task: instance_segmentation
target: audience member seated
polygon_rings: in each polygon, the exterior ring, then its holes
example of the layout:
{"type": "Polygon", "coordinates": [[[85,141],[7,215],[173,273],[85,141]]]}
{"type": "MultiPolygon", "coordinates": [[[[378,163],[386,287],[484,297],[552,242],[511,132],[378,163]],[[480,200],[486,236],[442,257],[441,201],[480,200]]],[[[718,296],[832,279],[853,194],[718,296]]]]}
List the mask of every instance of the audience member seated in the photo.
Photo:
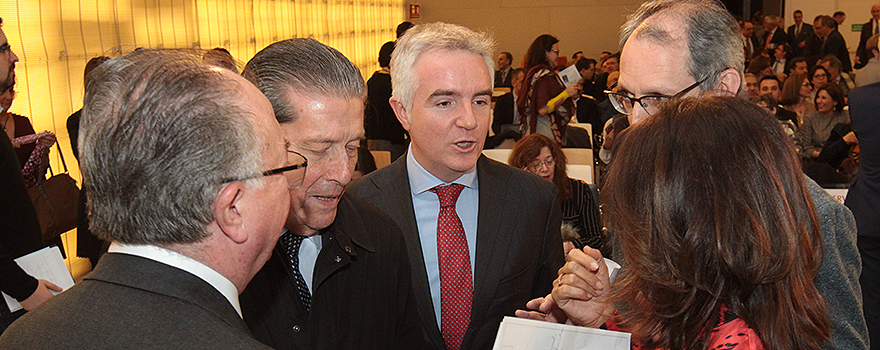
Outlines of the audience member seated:
{"type": "Polygon", "coordinates": [[[813,103],[810,99],[812,91],[812,85],[805,74],[796,73],[787,79],[782,89],[779,103],[787,110],[795,113],[797,116],[796,126],[800,126],[803,122],[804,116],[815,111],[815,107],[813,103]]]}
{"type": "Polygon", "coordinates": [[[839,59],[833,55],[826,55],[820,60],[819,64],[825,68],[828,73],[828,79],[829,83],[837,84],[840,88],[844,96],[848,95],[849,91],[855,87],[855,84],[849,74],[841,71],[841,63],[839,59]]]}
{"type": "MultiPolygon", "coordinates": [[[[780,109],[772,95],[768,94],[763,94],[749,100],[766,111],[776,119],[777,110],[780,109]]],[[[794,142],[796,142],[796,133],[798,129],[792,120],[782,120],[777,118],[777,119],[782,127],[785,134],[794,142]]]]}
{"type": "Polygon", "coordinates": [[[385,150],[391,152],[392,162],[405,152],[408,143],[406,131],[398,120],[388,101],[392,92],[392,87],[389,64],[396,42],[386,42],[380,49],[378,59],[381,69],[375,72],[367,82],[367,101],[365,109],[365,120],[364,127],[370,150],[385,150]]]}
{"type": "Polygon", "coordinates": [[[832,130],[839,123],[850,123],[848,112],[843,110],[845,103],[843,94],[839,87],[835,84],[828,84],[817,89],[815,102],[816,112],[806,115],[802,124],[798,132],[798,145],[801,149],[801,158],[812,159],[818,157],[832,130]]]}
{"type": "Polygon", "coordinates": [[[807,75],[809,70],[806,60],[802,57],[794,57],[788,61],[787,65],[786,74],[789,76],[796,74],[800,74],[807,75]]]}
{"type": "Polygon", "coordinates": [[[594,199],[588,184],[580,180],[569,178],[566,173],[567,159],[560,146],[552,140],[540,134],[532,134],[518,141],[511,152],[508,164],[514,167],[527,170],[555,184],[557,191],[557,200],[560,204],[562,209],[562,231],[573,230],[577,233],[578,238],[571,240],[575,248],[580,249],[586,246],[601,250],[605,244],[598,204],[598,199],[594,199]]]}
{"type": "Polygon", "coordinates": [[[565,144],[565,136],[567,124],[575,112],[572,96],[576,96],[579,92],[577,83],[565,86],[555,71],[559,50],[558,39],[548,34],[538,36],[529,47],[526,57],[526,75],[517,100],[517,107],[521,116],[523,136],[538,133],[546,136],[561,144],[565,144]]]}
{"type": "Polygon", "coordinates": [[[809,76],[813,87],[810,100],[815,101],[815,97],[818,89],[829,83],[828,76],[829,78],[828,70],[820,65],[816,65],[810,72],[809,76]]]}
{"type": "Polygon", "coordinates": [[[758,80],[759,80],[766,76],[774,75],[772,70],[771,65],[774,60],[769,57],[760,55],[753,58],[745,72],[751,73],[755,75],[758,80]]]}
{"type": "MultiPolygon", "coordinates": [[[[781,98],[780,91],[781,85],[778,79],[775,75],[769,75],[761,78],[759,85],[761,94],[770,94],[776,102],[777,106],[781,98]]],[[[791,121],[793,125],[797,125],[798,121],[796,113],[782,108],[776,108],[776,112],[775,116],[780,120],[791,121]]]]}
{"type": "Polygon", "coordinates": [[[747,98],[753,98],[758,96],[760,92],[759,91],[759,83],[756,75],[752,73],[744,73],[743,78],[745,82],[745,87],[747,94],[747,98]]]}
{"type": "Polygon", "coordinates": [[[658,113],[636,125],[620,137],[616,152],[625,153],[613,162],[603,191],[611,230],[619,234],[626,265],[615,278],[613,288],[608,285],[608,268],[597,250],[571,250],[550,295],[530,301],[527,306],[538,311],[516,311],[519,316],[591,327],[606,326],[631,332],[634,349],[821,349],[832,333],[825,303],[813,283],[822,255],[819,221],[798,162],[785,135],[763,111],[743,99],[731,97],[688,98],[661,106],[658,113]],[[752,155],[730,161],[731,152],[752,155]]]}
{"type": "MultiPolygon", "coordinates": [[[[880,34],[875,34],[866,41],[866,52],[870,54],[870,57],[861,69],[855,71],[855,86],[859,87],[871,84],[876,82],[880,82],[880,50],[878,50],[878,38],[880,38],[880,34]]],[[[879,12],[880,10],[880,5],[875,5],[879,12]]]]}
{"type": "Polygon", "coordinates": [[[511,81],[512,87],[511,91],[498,97],[494,104],[493,115],[492,129],[495,135],[501,135],[507,132],[515,132],[519,134],[520,114],[517,108],[516,103],[525,75],[525,71],[521,68],[513,69],[511,75],[513,76],[511,81]]]}
{"type": "Polygon", "coordinates": [[[30,121],[27,117],[8,112],[16,94],[13,83],[4,91],[0,92],[0,120],[6,135],[10,140],[15,148],[26,186],[30,187],[45,178],[48,162],[49,149],[56,141],[55,135],[49,132],[42,133],[37,137],[30,121]]]}
{"type": "Polygon", "coordinates": [[[774,61],[772,65],[772,69],[774,73],[778,76],[786,76],[788,72],[786,68],[788,67],[787,61],[791,54],[791,47],[787,44],[777,45],[773,51],[773,55],[774,61]]]}

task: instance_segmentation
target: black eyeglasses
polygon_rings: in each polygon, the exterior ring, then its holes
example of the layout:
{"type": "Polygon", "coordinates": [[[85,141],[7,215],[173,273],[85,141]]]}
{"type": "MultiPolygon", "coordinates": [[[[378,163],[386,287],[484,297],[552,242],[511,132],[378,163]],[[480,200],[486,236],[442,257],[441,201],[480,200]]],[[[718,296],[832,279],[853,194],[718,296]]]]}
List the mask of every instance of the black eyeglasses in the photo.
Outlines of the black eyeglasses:
{"type": "Polygon", "coordinates": [[[0,45],[0,52],[4,52],[11,51],[11,45],[7,43],[8,44],[0,45]]]}
{"type": "Polygon", "coordinates": [[[288,160],[287,165],[285,166],[265,171],[258,175],[242,178],[228,178],[223,180],[222,183],[225,183],[244,180],[261,176],[265,177],[301,169],[303,169],[303,171],[295,173],[295,175],[288,177],[289,187],[291,189],[298,189],[302,184],[308,163],[307,159],[301,154],[295,151],[287,150],[288,160]]]}
{"type": "Polygon", "coordinates": [[[709,75],[671,96],[665,95],[648,95],[637,98],[632,97],[627,95],[606,90],[604,91],[608,96],[616,110],[624,115],[628,115],[632,114],[635,104],[638,103],[648,114],[652,115],[658,111],[660,103],[676,98],[680,98],[697,87],[708,79],[709,75]]]}

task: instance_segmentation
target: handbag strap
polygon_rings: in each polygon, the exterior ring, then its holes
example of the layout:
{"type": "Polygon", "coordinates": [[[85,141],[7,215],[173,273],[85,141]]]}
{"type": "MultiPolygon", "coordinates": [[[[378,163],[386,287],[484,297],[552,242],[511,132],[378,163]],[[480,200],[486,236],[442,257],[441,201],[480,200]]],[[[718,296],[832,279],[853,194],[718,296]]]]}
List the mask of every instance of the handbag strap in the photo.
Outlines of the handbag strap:
{"type": "Polygon", "coordinates": [[[56,142],[55,142],[62,165],[64,169],[64,173],[68,173],[68,169],[66,165],[66,163],[64,159],[62,150],[61,149],[59,143],[60,143],[56,138],[56,142]]]}

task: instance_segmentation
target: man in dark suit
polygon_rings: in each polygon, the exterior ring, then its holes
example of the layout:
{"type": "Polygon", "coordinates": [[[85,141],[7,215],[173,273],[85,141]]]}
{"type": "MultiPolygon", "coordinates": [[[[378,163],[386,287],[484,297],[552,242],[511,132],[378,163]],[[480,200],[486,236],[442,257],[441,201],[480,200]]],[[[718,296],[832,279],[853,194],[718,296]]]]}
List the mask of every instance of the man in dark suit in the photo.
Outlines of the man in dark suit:
{"type": "Polygon", "coordinates": [[[754,26],[751,22],[745,21],[740,25],[743,43],[743,49],[745,61],[745,65],[747,66],[756,53],[760,52],[760,46],[759,41],[754,34],[754,26]]]}
{"type": "Polygon", "coordinates": [[[846,206],[852,210],[858,229],[858,247],[862,262],[862,273],[860,280],[862,291],[865,318],[871,339],[871,344],[880,344],[880,218],[877,214],[877,209],[880,205],[880,98],[880,83],[874,83],[851,91],[848,98],[853,130],[856,136],[861,151],[859,169],[853,180],[845,201],[846,206]]]}
{"type": "Polygon", "coordinates": [[[852,66],[845,40],[837,29],[837,23],[831,16],[821,16],[814,24],[814,30],[819,37],[824,38],[824,43],[821,47],[820,56],[824,56],[830,54],[835,56],[841,61],[842,67],[842,71],[848,73],[852,72],[852,66]]]}
{"type": "Polygon", "coordinates": [[[513,87],[512,82],[513,70],[511,66],[512,60],[512,54],[508,52],[503,52],[499,54],[497,60],[497,64],[499,68],[495,73],[494,87],[506,87],[511,88],[513,87]]]}
{"type": "Polygon", "coordinates": [[[245,74],[268,98],[291,149],[302,153],[308,160],[308,170],[302,183],[290,189],[285,228],[271,258],[241,295],[243,318],[257,340],[274,348],[285,349],[417,349],[425,346],[424,335],[419,326],[411,287],[410,266],[403,237],[392,219],[371,205],[345,192],[354,170],[359,142],[364,138],[364,115],[365,85],[359,70],[338,51],[313,39],[290,39],[271,44],[256,54],[247,65],[245,74]]]}
{"type": "Polygon", "coordinates": [[[803,22],[803,14],[801,10],[795,10],[793,16],[794,24],[788,27],[787,35],[789,39],[789,43],[793,51],[793,57],[800,57],[804,56],[804,51],[807,44],[807,40],[814,34],[812,25],[803,22]]]}
{"type": "Polygon", "coordinates": [[[777,46],[782,45],[788,42],[788,38],[783,29],[779,28],[779,16],[765,16],[763,27],[764,25],[765,32],[762,37],[761,44],[763,49],[766,49],[769,54],[777,46]]]}
{"type": "Polygon", "coordinates": [[[421,326],[428,337],[431,349],[488,349],[492,347],[500,322],[530,299],[547,294],[563,261],[560,212],[551,183],[529,173],[491,160],[481,155],[490,120],[489,104],[492,92],[492,62],[490,54],[493,41],[487,36],[456,25],[435,23],[415,26],[399,40],[390,66],[394,88],[391,104],[398,118],[413,138],[408,153],[389,166],[366,176],[351,186],[352,192],[388,213],[403,231],[409,250],[421,326]]]}
{"type": "Polygon", "coordinates": [[[873,57],[872,53],[866,50],[866,44],[869,38],[875,34],[880,33],[880,4],[874,4],[871,9],[872,18],[862,26],[859,44],[856,53],[856,60],[855,69],[859,69],[865,66],[869,60],[873,57]]]}
{"type": "Polygon", "coordinates": [[[288,156],[279,125],[273,119],[270,103],[253,85],[231,71],[203,64],[198,56],[172,51],[141,50],[104,63],[96,69],[85,97],[81,129],[80,166],[89,187],[92,232],[113,243],[93,271],[83,281],[17,320],[0,338],[0,347],[7,349],[108,348],[198,348],[257,349],[266,347],[252,338],[240,315],[238,295],[268,258],[286,219],[288,179],[302,178],[305,163],[288,156]]]}
{"type": "Polygon", "coordinates": [[[503,125],[516,125],[515,129],[518,131],[520,119],[519,112],[516,106],[517,92],[520,87],[525,75],[525,71],[521,68],[513,70],[512,74],[513,78],[512,82],[512,91],[499,96],[495,104],[493,112],[493,118],[492,129],[495,134],[501,134],[503,125]]]}

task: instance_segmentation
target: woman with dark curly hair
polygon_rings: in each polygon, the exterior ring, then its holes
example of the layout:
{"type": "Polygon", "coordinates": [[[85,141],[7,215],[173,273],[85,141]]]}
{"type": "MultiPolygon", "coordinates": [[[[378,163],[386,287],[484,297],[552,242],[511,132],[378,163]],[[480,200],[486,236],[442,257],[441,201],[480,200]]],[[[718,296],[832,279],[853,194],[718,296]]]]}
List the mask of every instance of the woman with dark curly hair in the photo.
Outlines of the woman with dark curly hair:
{"type": "Polygon", "coordinates": [[[826,306],[813,282],[819,267],[822,252],[819,219],[808,191],[797,154],[777,123],[760,108],[741,98],[713,96],[674,100],[662,106],[657,114],[621,133],[602,193],[610,228],[619,235],[625,266],[608,289],[605,284],[608,271],[595,251],[572,251],[555,284],[550,298],[537,299],[527,304],[550,314],[516,312],[520,315],[557,321],[567,318],[575,324],[595,327],[602,325],[631,332],[634,349],[820,349],[831,332],[826,306]],[[749,155],[731,160],[730,154],[749,155]]]}
{"type": "Polygon", "coordinates": [[[559,76],[555,71],[559,50],[558,39],[548,34],[543,34],[535,39],[528,50],[526,57],[526,75],[518,94],[517,106],[521,116],[521,128],[523,136],[535,133],[541,134],[555,140],[558,144],[564,144],[567,124],[576,111],[571,97],[578,94],[578,83],[566,87],[559,76]]]}
{"type": "Polygon", "coordinates": [[[557,190],[557,200],[562,207],[563,233],[570,232],[574,233],[570,240],[575,248],[581,249],[585,246],[599,249],[604,246],[600,213],[588,184],[579,180],[569,178],[566,173],[567,159],[561,148],[557,143],[545,136],[538,134],[533,134],[523,138],[516,143],[510,155],[508,162],[511,166],[529,171],[555,183],[557,190]]]}

